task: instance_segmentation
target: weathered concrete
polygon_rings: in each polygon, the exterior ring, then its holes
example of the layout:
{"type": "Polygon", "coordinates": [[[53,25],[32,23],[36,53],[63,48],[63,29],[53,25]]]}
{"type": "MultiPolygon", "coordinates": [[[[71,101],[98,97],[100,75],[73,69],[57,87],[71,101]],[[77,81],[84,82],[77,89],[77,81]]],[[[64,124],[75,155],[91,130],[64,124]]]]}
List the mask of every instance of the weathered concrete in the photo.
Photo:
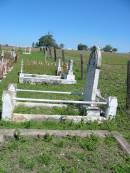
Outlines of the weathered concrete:
{"type": "Polygon", "coordinates": [[[118,132],[114,131],[110,132],[106,130],[51,130],[33,129],[0,129],[0,143],[3,145],[6,139],[15,138],[18,136],[29,137],[42,137],[46,135],[52,135],[58,137],[75,136],[83,138],[87,137],[91,135],[95,135],[99,137],[103,137],[110,136],[114,137],[120,146],[123,151],[127,154],[130,155],[130,145],[122,135],[118,132]]]}
{"type": "Polygon", "coordinates": [[[90,122],[95,121],[100,122],[106,120],[106,118],[104,117],[99,116],[97,120],[97,117],[92,118],[92,117],[83,116],[77,115],[47,115],[43,114],[45,115],[39,114],[25,114],[13,113],[12,120],[12,121],[19,122],[23,122],[32,120],[39,121],[53,120],[54,121],[71,121],[75,123],[78,123],[82,121],[85,122],[92,121],[90,122]]]}

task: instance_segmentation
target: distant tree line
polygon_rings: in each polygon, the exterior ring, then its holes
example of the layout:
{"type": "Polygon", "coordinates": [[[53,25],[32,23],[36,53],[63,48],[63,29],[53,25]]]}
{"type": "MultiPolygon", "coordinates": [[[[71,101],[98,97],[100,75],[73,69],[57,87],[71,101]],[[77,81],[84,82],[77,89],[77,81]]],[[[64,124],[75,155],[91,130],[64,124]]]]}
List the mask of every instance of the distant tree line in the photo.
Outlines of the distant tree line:
{"type": "MultiPolygon", "coordinates": [[[[33,48],[38,47],[53,47],[62,49],[64,48],[64,44],[63,43],[57,44],[57,43],[52,34],[48,33],[48,34],[41,36],[35,44],[33,41],[32,46],[33,48]]],[[[107,45],[101,49],[103,50],[101,51],[108,52],[117,52],[117,48],[115,48],[108,44],[109,45],[107,45]]],[[[90,49],[86,44],[80,43],[77,45],[77,50],[84,50],[88,51],[91,50],[91,46],[90,49]]]]}
{"type": "MultiPolygon", "coordinates": [[[[113,48],[111,45],[107,45],[101,49],[102,51],[107,52],[117,52],[117,48],[113,48]]],[[[91,46],[90,49],[87,45],[80,43],[79,45],[78,43],[77,50],[87,50],[87,51],[91,50],[91,46]]]]}

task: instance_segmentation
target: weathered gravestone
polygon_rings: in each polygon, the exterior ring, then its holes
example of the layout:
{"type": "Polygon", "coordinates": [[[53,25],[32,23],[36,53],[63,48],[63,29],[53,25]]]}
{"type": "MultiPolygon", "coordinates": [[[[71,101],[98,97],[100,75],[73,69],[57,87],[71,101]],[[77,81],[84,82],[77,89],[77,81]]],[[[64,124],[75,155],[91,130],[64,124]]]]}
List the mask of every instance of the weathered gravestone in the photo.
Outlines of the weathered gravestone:
{"type": "Polygon", "coordinates": [[[25,48],[23,54],[31,54],[31,48],[25,48]]]}
{"type": "Polygon", "coordinates": [[[68,71],[67,78],[68,80],[72,80],[75,81],[75,75],[73,73],[73,60],[70,60],[68,66],[68,71]]]}
{"type": "Polygon", "coordinates": [[[117,98],[111,96],[106,99],[105,100],[102,96],[101,98],[100,90],[98,89],[99,77],[101,68],[101,64],[102,58],[100,49],[98,47],[94,46],[91,52],[89,60],[87,66],[87,75],[86,83],[84,91],[84,101],[88,101],[97,102],[95,101],[103,100],[107,102],[107,106],[106,110],[102,110],[101,108],[96,105],[98,104],[91,104],[87,106],[86,105],[86,110],[85,114],[93,120],[95,119],[95,120],[103,114],[104,114],[105,117],[110,117],[110,118],[115,116],[116,115],[117,105],[117,98]]]}

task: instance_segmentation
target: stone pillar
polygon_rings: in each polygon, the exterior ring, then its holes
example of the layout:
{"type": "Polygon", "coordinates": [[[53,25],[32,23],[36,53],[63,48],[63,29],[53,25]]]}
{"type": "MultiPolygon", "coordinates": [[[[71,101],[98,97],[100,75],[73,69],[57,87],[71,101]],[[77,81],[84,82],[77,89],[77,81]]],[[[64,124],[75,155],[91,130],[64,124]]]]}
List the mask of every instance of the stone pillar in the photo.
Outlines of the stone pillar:
{"type": "Polygon", "coordinates": [[[73,60],[70,60],[68,65],[68,69],[67,80],[75,80],[75,75],[73,73],[73,60]]]}
{"type": "Polygon", "coordinates": [[[16,96],[16,87],[12,84],[10,84],[8,88],[8,90],[4,91],[3,90],[2,101],[2,120],[11,120],[13,113],[13,111],[15,107],[16,101],[14,99],[16,96]]]}
{"type": "Polygon", "coordinates": [[[107,105],[106,114],[105,112],[106,117],[111,119],[116,116],[117,108],[118,104],[117,99],[116,97],[109,96],[111,97],[108,97],[107,101],[107,105]]]}
{"type": "Polygon", "coordinates": [[[59,59],[57,69],[57,75],[61,75],[62,71],[61,63],[61,59],[59,59]]]}

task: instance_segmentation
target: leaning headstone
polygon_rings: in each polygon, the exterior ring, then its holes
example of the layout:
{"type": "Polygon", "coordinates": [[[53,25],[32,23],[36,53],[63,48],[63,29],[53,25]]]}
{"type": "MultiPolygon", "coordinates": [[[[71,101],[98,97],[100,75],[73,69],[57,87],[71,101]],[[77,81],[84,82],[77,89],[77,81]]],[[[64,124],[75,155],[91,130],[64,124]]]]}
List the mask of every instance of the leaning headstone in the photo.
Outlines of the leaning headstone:
{"type": "Polygon", "coordinates": [[[99,77],[101,65],[101,61],[102,59],[100,49],[96,47],[93,47],[93,49],[90,55],[90,56],[87,67],[87,74],[86,85],[85,85],[86,87],[84,93],[85,93],[84,96],[84,100],[87,101],[96,101],[96,97],[98,86],[99,77]]]}
{"type": "MultiPolygon", "coordinates": [[[[98,84],[100,71],[101,65],[101,61],[102,59],[100,49],[94,46],[90,54],[90,56],[87,66],[87,76],[85,88],[84,93],[84,101],[92,101],[96,102],[96,97],[98,90],[98,84]]],[[[99,107],[98,108],[96,104],[87,104],[89,105],[85,106],[86,108],[85,115],[87,115],[88,119],[92,120],[92,121],[96,120],[101,117],[100,116],[101,111],[99,107]]]]}

